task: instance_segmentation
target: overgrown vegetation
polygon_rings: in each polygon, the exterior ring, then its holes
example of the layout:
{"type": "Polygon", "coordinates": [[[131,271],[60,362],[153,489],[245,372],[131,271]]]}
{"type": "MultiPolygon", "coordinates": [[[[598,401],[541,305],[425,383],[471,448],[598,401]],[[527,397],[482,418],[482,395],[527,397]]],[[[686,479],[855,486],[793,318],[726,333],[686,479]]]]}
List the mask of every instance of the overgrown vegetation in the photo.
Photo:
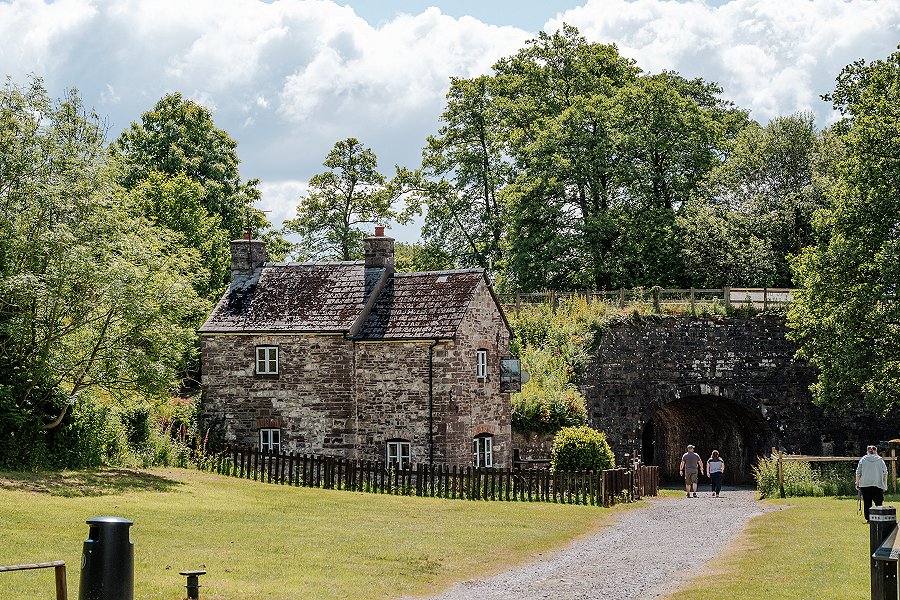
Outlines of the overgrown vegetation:
{"type": "Polygon", "coordinates": [[[554,439],[552,453],[551,468],[556,471],[599,471],[615,468],[615,457],[606,439],[605,434],[587,426],[565,427],[559,430],[554,439]]]}
{"type": "MultiPolygon", "coordinates": [[[[811,463],[803,461],[783,461],[782,466],[782,475],[785,497],[826,496],[856,496],[855,479],[855,466],[851,463],[820,463],[814,468],[811,463]]],[[[778,477],[778,460],[771,458],[761,458],[752,469],[760,499],[780,497],[778,477]]]]}

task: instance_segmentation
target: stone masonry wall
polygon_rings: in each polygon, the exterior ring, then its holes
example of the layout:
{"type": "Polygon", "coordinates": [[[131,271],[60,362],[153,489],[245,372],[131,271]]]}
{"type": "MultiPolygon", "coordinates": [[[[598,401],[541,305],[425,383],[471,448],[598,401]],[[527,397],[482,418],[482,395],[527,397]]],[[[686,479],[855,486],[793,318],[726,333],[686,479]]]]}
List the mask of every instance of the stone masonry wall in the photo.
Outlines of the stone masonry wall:
{"type": "Polygon", "coordinates": [[[350,384],[353,344],[340,335],[244,335],[219,334],[201,336],[204,398],[204,420],[221,431],[227,444],[256,446],[258,442],[258,419],[280,419],[283,450],[346,457],[355,445],[355,425],[352,420],[352,392],[350,384]],[[279,373],[278,377],[255,375],[255,349],[257,345],[274,345],[279,347],[279,373]]]}
{"type": "MultiPolygon", "coordinates": [[[[676,473],[682,445],[698,437],[727,443],[747,461],[774,445],[794,454],[861,455],[867,442],[897,435],[889,419],[879,419],[862,408],[841,414],[827,413],[812,403],[809,389],[816,372],[806,363],[794,358],[796,347],[788,338],[784,317],[769,315],[746,319],[669,317],[651,318],[614,325],[599,337],[597,349],[582,381],[591,425],[606,432],[619,461],[646,446],[648,424],[655,419],[657,444],[665,444],[672,457],[664,457],[676,473]]],[[[708,454],[709,447],[697,449],[708,454]]]]}

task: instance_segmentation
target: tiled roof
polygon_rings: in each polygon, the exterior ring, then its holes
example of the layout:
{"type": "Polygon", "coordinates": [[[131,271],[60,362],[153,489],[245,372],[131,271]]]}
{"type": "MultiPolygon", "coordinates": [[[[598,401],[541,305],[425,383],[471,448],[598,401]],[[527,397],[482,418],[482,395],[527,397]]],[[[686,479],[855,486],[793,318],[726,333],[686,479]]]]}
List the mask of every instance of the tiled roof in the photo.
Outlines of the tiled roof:
{"type": "MultiPolygon", "coordinates": [[[[350,333],[351,328],[363,311],[366,301],[384,271],[380,269],[365,269],[362,262],[337,263],[268,263],[252,278],[232,284],[200,331],[204,333],[281,331],[350,333]]],[[[459,270],[395,275],[388,279],[354,339],[426,339],[454,337],[460,322],[484,274],[482,270],[459,270]]]]}
{"type": "Polygon", "coordinates": [[[469,270],[406,274],[398,274],[386,283],[373,308],[366,318],[357,337],[363,339],[391,339],[450,338],[455,336],[457,329],[477,286],[484,276],[482,270],[469,270]]]}
{"type": "Polygon", "coordinates": [[[344,262],[340,263],[271,263],[264,266],[256,277],[232,284],[200,331],[259,331],[346,332],[363,310],[366,283],[371,288],[381,271],[370,272],[366,282],[362,263],[344,262]]]}

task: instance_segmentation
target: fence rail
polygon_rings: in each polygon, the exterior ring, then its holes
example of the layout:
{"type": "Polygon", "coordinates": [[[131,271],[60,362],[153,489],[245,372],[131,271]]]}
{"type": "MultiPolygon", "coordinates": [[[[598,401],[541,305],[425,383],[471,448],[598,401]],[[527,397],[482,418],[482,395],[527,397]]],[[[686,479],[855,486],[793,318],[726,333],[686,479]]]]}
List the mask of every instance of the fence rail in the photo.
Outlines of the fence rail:
{"type": "Polygon", "coordinates": [[[724,306],[750,306],[764,310],[790,304],[793,290],[789,288],[752,288],[724,287],[722,288],[688,288],[684,289],[654,288],[642,288],[602,290],[547,291],[504,293],[497,296],[504,306],[518,310],[522,305],[548,303],[556,307],[560,301],[581,297],[591,301],[598,301],[622,308],[639,304],[680,305],[694,309],[700,303],[718,303],[724,306]]]}
{"type": "Polygon", "coordinates": [[[67,600],[66,566],[64,561],[55,561],[43,563],[13,565],[7,566],[0,566],[0,572],[11,572],[41,569],[54,569],[56,600],[67,600]]]}
{"type": "Polygon", "coordinates": [[[631,501],[644,496],[658,495],[659,467],[645,465],[635,470],[615,469],[601,471],[557,472],[545,469],[478,468],[470,466],[414,464],[401,469],[380,461],[356,460],[307,454],[266,452],[250,448],[231,448],[215,456],[209,466],[212,471],[223,475],[283,485],[387,494],[472,500],[547,502],[607,506],[620,501],[631,501]]]}

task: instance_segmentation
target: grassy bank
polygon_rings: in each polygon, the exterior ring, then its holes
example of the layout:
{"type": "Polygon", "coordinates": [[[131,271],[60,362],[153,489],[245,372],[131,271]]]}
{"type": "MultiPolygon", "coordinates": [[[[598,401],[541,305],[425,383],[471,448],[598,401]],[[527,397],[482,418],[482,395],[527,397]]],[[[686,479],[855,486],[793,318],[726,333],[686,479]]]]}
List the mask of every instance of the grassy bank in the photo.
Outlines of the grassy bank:
{"type": "MultiPolygon", "coordinates": [[[[869,564],[869,529],[857,512],[857,498],[806,497],[764,501],[769,505],[782,508],[757,517],[749,523],[744,533],[723,556],[706,564],[703,574],[669,597],[671,600],[739,598],[746,600],[807,600],[811,598],[853,600],[866,600],[870,597],[869,564]]],[[[900,502],[900,496],[889,496],[887,503],[900,502]]]]}
{"type": "MultiPolygon", "coordinates": [[[[170,469],[143,471],[114,470],[55,474],[0,474],[0,513],[6,534],[0,548],[0,565],[64,559],[69,567],[69,589],[72,599],[77,595],[81,547],[87,533],[86,518],[103,515],[123,516],[134,521],[136,598],[178,599],[185,583],[178,570],[205,568],[203,599],[378,598],[434,590],[460,579],[493,571],[600,527],[619,510],[567,505],[463,501],[399,497],[267,485],[191,471],[170,469]]],[[[52,592],[52,570],[0,574],[4,596],[26,598],[48,597],[52,592]]]]}

